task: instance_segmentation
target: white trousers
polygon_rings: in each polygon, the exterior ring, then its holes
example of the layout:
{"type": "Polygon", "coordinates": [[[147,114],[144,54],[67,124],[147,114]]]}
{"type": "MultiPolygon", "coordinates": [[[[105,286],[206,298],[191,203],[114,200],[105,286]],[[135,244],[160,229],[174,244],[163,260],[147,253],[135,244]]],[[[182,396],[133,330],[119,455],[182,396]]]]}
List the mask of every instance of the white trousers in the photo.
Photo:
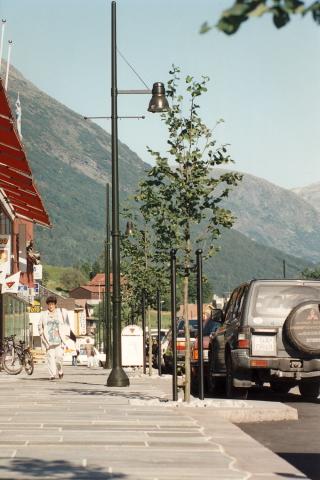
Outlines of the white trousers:
{"type": "Polygon", "coordinates": [[[91,356],[91,355],[87,357],[87,365],[89,368],[94,367],[94,356],[91,356]]]}
{"type": "Polygon", "coordinates": [[[64,351],[62,347],[59,345],[55,346],[50,346],[48,350],[47,351],[47,364],[49,372],[49,376],[51,377],[55,377],[58,373],[63,373],[62,368],[64,351]]]}

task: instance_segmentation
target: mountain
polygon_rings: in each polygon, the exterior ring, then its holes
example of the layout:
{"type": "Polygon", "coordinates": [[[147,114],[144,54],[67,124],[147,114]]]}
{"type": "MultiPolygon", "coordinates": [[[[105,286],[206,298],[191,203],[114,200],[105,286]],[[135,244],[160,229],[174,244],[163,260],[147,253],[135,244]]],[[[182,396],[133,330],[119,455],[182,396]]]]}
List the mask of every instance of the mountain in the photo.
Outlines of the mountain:
{"type": "Polygon", "coordinates": [[[260,244],[276,248],[298,257],[302,257],[314,262],[320,262],[320,212],[305,200],[293,192],[275,185],[263,179],[245,173],[239,188],[234,190],[226,202],[226,206],[234,212],[237,218],[234,228],[260,244]]]}
{"type": "Polygon", "coordinates": [[[304,187],[296,188],[292,190],[293,192],[302,198],[308,203],[313,206],[316,210],[320,212],[320,182],[318,182],[306,186],[304,187]]]}
{"type": "MultiPolygon", "coordinates": [[[[44,93],[27,80],[12,66],[10,70],[9,95],[13,109],[19,91],[22,109],[22,130],[23,140],[36,182],[44,201],[54,227],[52,230],[37,228],[36,238],[45,262],[58,265],[71,265],[94,259],[103,248],[105,217],[105,182],[111,182],[111,137],[106,131],[90,121],[86,121],[79,115],[44,93]]],[[[125,145],[119,142],[119,152],[120,200],[126,198],[133,191],[147,166],[140,158],[125,145]]]]}
{"type": "Polygon", "coordinates": [[[303,259],[291,256],[275,248],[263,246],[249,239],[244,235],[233,229],[225,231],[218,242],[221,249],[219,253],[206,261],[204,264],[204,272],[212,284],[216,293],[221,294],[232,291],[234,287],[246,281],[249,281],[254,278],[275,279],[283,279],[283,261],[285,265],[286,278],[301,278],[301,272],[307,267],[313,267],[310,263],[303,259]]]}
{"type": "MultiPolygon", "coordinates": [[[[22,108],[22,130],[23,140],[38,188],[43,198],[53,224],[52,230],[37,227],[36,243],[42,254],[42,262],[58,265],[75,265],[88,261],[92,262],[103,249],[105,226],[105,181],[110,182],[111,168],[111,139],[109,134],[97,125],[83,118],[40,90],[12,67],[9,85],[9,95],[13,107],[19,91],[22,108]]],[[[224,234],[221,245],[223,250],[208,264],[208,275],[223,289],[228,289],[240,282],[253,276],[270,276],[281,275],[282,258],[293,265],[292,276],[310,264],[306,261],[291,257],[286,254],[313,260],[320,259],[317,249],[320,239],[320,214],[297,195],[258,178],[246,174],[242,183],[232,194],[228,204],[238,217],[235,230],[224,234]]],[[[147,165],[125,145],[119,142],[120,201],[127,199],[134,191],[138,182],[144,175],[147,165]]]]}

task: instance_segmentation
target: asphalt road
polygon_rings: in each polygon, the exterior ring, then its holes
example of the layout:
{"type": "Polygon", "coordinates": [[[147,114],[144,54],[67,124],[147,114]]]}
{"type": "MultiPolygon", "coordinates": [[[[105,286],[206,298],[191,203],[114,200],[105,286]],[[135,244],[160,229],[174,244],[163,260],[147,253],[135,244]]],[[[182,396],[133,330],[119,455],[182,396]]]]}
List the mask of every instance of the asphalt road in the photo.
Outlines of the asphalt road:
{"type": "Polygon", "coordinates": [[[320,398],[312,403],[306,403],[298,393],[298,389],[294,389],[287,395],[275,395],[268,387],[260,390],[256,390],[252,392],[249,399],[276,401],[281,401],[298,410],[299,420],[295,421],[251,423],[238,425],[242,430],[287,461],[306,475],[312,480],[320,480],[320,398]]]}

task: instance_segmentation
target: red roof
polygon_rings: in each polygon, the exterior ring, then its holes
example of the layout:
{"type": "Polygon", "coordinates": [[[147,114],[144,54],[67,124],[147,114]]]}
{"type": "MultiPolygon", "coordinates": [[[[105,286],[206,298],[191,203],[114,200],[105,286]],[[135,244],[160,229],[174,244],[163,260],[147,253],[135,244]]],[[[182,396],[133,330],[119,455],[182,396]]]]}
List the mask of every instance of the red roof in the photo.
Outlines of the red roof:
{"type": "Polygon", "coordinates": [[[103,273],[97,273],[90,281],[88,285],[96,285],[96,286],[100,285],[104,285],[105,283],[105,274],[103,273]]]}
{"type": "Polygon", "coordinates": [[[0,78],[0,189],[5,197],[14,213],[18,217],[25,218],[39,224],[47,226],[51,225],[49,217],[45,209],[40,195],[35,186],[24,148],[20,140],[19,135],[16,129],[14,120],[5,90],[0,78]]]}

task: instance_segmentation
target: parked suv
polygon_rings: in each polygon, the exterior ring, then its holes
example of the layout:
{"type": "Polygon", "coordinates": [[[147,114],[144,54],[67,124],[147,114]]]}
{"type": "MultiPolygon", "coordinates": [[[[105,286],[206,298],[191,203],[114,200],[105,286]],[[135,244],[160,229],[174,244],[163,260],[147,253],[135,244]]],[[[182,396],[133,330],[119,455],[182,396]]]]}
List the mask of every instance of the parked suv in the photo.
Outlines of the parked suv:
{"type": "Polygon", "coordinates": [[[254,384],[269,382],[272,389],[277,392],[285,393],[298,384],[301,395],[309,399],[316,399],[320,392],[320,281],[282,280],[255,280],[250,283],[241,285],[233,291],[224,313],[221,327],[212,336],[209,347],[208,385],[213,392],[224,386],[228,398],[246,398],[250,387],[254,384]]]}

